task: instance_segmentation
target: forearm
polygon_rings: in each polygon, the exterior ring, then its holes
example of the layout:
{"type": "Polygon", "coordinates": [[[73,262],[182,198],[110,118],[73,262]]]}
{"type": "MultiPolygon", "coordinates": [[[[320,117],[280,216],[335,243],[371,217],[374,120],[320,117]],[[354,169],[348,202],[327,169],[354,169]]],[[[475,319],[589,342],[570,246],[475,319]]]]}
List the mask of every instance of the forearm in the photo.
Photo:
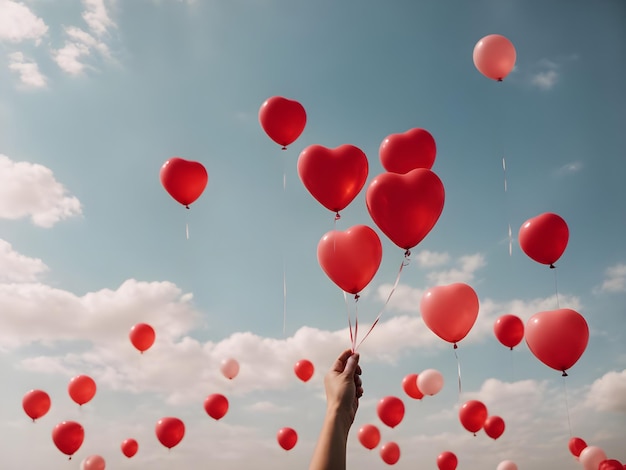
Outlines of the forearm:
{"type": "Polygon", "coordinates": [[[309,470],[346,470],[346,451],[348,434],[351,426],[351,420],[343,415],[338,410],[329,408],[326,413],[318,441],[310,465],[309,470]]]}

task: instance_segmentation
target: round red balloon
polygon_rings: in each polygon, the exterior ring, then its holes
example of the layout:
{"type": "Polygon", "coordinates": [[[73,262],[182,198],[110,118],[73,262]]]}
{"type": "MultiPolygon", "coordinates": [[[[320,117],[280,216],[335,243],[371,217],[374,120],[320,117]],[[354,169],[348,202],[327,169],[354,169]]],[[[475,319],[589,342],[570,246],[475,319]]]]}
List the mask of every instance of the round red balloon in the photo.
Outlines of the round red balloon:
{"type": "Polygon", "coordinates": [[[409,374],[405,376],[402,382],[402,387],[406,394],[410,397],[416,399],[422,399],[424,395],[420,390],[417,384],[418,374],[409,374]]]}
{"type": "Polygon", "coordinates": [[[33,422],[46,414],[49,410],[51,406],[51,401],[49,396],[45,391],[39,390],[31,390],[25,394],[22,401],[22,405],[25,412],[33,421],[33,422]]]}
{"type": "Polygon", "coordinates": [[[511,350],[521,342],[524,336],[524,324],[520,318],[511,314],[507,314],[499,317],[494,324],[494,333],[499,342],[505,346],[510,348],[511,350]]]}
{"type": "Polygon", "coordinates": [[[79,423],[72,421],[63,421],[55,426],[52,432],[52,439],[57,448],[63,453],[71,457],[82,445],[84,438],[84,429],[79,423]]]}
{"type": "Polygon", "coordinates": [[[144,323],[140,323],[133,326],[130,331],[129,336],[130,340],[134,347],[142,353],[150,348],[154,343],[156,337],[154,329],[148,324],[144,323]]]}
{"type": "Polygon", "coordinates": [[[105,470],[106,464],[105,460],[102,456],[98,455],[91,455],[84,459],[82,463],[81,470],[105,470]]]}
{"type": "Polygon", "coordinates": [[[68,386],[68,392],[72,400],[81,406],[84,404],[89,402],[96,394],[96,383],[92,378],[86,375],[78,375],[71,379],[68,386]]]}
{"type": "Polygon", "coordinates": [[[392,428],[398,425],[404,417],[405,409],[403,402],[400,398],[393,396],[386,396],[379,401],[377,407],[377,414],[383,423],[392,428]]]}
{"type": "Polygon", "coordinates": [[[302,183],[315,199],[326,208],[336,213],[348,206],[362,189],[368,176],[368,162],[365,153],[355,146],[346,144],[333,149],[326,148],[320,145],[311,145],[302,151],[298,159],[297,170],[302,183]]]}
{"type": "Polygon", "coordinates": [[[380,455],[383,461],[389,465],[394,465],[399,461],[400,455],[400,449],[397,443],[393,442],[387,442],[381,446],[380,451],[380,455]]]}
{"type": "Polygon", "coordinates": [[[481,401],[475,400],[470,400],[462,405],[459,411],[459,419],[464,428],[475,434],[481,429],[482,429],[488,416],[487,408],[481,401]]]}
{"type": "Polygon", "coordinates": [[[608,459],[600,462],[600,466],[599,464],[598,470],[623,470],[624,466],[622,465],[620,461],[613,459],[608,459]]]}
{"type": "Polygon", "coordinates": [[[209,395],[204,402],[204,408],[207,414],[216,420],[218,420],[225,416],[229,408],[229,404],[228,400],[224,395],[217,393],[209,395]]]}
{"type": "Polygon", "coordinates": [[[472,287],[464,283],[456,283],[444,286],[437,286],[427,290],[422,297],[420,304],[421,315],[426,325],[438,336],[448,342],[455,344],[464,338],[472,328],[477,318],[479,311],[479,302],[477,294],[472,287]]]}
{"type": "Polygon", "coordinates": [[[501,417],[497,416],[489,416],[485,421],[483,426],[485,431],[488,436],[495,440],[499,438],[503,433],[505,429],[505,422],[501,417]]]}
{"type": "Polygon", "coordinates": [[[328,277],[344,291],[353,294],[357,294],[369,284],[379,268],[382,258],[382,244],[376,232],[366,225],[356,225],[344,231],[333,230],[325,234],[318,243],[317,256],[319,264],[328,277]]]}
{"type": "Polygon", "coordinates": [[[455,470],[458,464],[458,460],[455,454],[449,451],[445,451],[440,454],[437,459],[437,465],[440,470],[455,470]]]}
{"type": "Polygon", "coordinates": [[[561,257],[567,246],[569,238],[569,230],[565,220],[558,215],[553,213],[544,213],[526,221],[520,228],[518,237],[520,246],[524,253],[536,262],[554,267],[554,263],[561,257]]]}
{"type": "Polygon", "coordinates": [[[306,124],[306,113],[304,107],[297,101],[278,96],[274,96],[266,100],[262,105],[259,111],[259,120],[263,129],[272,140],[280,145],[285,149],[287,145],[291,144],[300,136],[304,129],[306,124]]]}
{"type": "Polygon", "coordinates": [[[501,81],[513,70],[516,60],[516,51],[514,46],[509,39],[501,35],[494,34],[483,37],[475,46],[473,52],[473,60],[476,67],[482,74],[491,79],[501,81]]]}
{"type": "Polygon", "coordinates": [[[285,450],[291,450],[296,445],[298,438],[297,432],[293,429],[289,427],[284,427],[278,431],[277,436],[277,440],[280,446],[285,450]]]}
{"type": "Polygon", "coordinates": [[[555,310],[540,312],[532,316],[527,323],[526,328],[525,338],[530,350],[541,362],[554,369],[561,371],[566,375],[566,370],[572,367],[582,355],[587,347],[589,336],[588,324],[582,315],[571,309],[559,309],[555,310]]]}
{"type": "Polygon", "coordinates": [[[303,359],[296,362],[294,366],[294,372],[298,378],[304,382],[310,380],[314,373],[314,366],[312,362],[306,359],[303,359]]]}
{"type": "Polygon", "coordinates": [[[208,174],[204,166],[198,162],[186,160],[179,157],[173,157],[166,161],[163,165],[160,171],[160,179],[163,186],[168,193],[179,203],[187,207],[199,198],[207,186],[208,180],[208,174]]]}
{"type": "Polygon", "coordinates": [[[375,425],[367,424],[362,426],[359,430],[358,434],[358,438],[361,444],[366,448],[370,450],[374,449],[380,442],[381,436],[379,429],[375,425]]]}
{"type": "Polygon", "coordinates": [[[121,445],[121,450],[124,455],[128,458],[132,458],[138,451],[139,446],[137,441],[134,439],[130,438],[123,441],[121,445]]]}
{"type": "Polygon", "coordinates": [[[414,247],[426,237],[438,220],[444,206],[445,194],[443,185],[437,174],[427,169],[419,168],[410,171],[406,174],[386,173],[376,176],[369,185],[366,192],[366,203],[369,214],[375,223],[386,236],[399,247],[407,250],[414,247]]]}
{"type": "Polygon", "coordinates": [[[568,445],[568,447],[573,456],[578,457],[579,457],[583,449],[587,447],[587,443],[582,439],[578,437],[573,437],[569,440],[568,445]]]}
{"type": "Polygon", "coordinates": [[[175,417],[164,417],[158,421],[155,427],[155,433],[160,443],[167,448],[170,449],[174,447],[181,442],[185,434],[185,426],[182,420],[175,417]]]}
{"type": "Polygon", "coordinates": [[[382,166],[389,172],[404,174],[414,169],[420,168],[431,169],[434,163],[436,156],[436,144],[434,138],[427,130],[419,128],[415,128],[402,133],[390,135],[384,139],[379,148],[379,156],[382,166]]]}

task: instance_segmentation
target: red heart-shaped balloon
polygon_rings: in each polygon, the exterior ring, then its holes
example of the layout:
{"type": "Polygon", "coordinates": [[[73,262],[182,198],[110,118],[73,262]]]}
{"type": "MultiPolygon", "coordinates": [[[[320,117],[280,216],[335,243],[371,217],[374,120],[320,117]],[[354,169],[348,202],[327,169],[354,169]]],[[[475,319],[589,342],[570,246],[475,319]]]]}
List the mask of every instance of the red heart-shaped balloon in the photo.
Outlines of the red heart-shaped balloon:
{"type": "Polygon", "coordinates": [[[569,237],[569,230],[565,220],[558,215],[553,213],[544,213],[526,221],[520,228],[518,237],[520,246],[526,255],[535,261],[542,264],[553,265],[561,256],[564,252],[567,246],[569,237]]]}
{"type": "Polygon", "coordinates": [[[583,354],[588,344],[589,332],[587,322],[581,314],[571,309],[559,309],[537,313],[528,320],[525,330],[525,338],[530,350],[538,359],[551,368],[561,371],[566,375],[565,371],[573,366],[583,354]]]}
{"type": "Polygon", "coordinates": [[[434,163],[436,155],[436,144],[434,139],[430,133],[424,129],[419,128],[415,128],[402,133],[390,135],[383,140],[379,149],[379,157],[382,165],[387,171],[397,173],[404,174],[414,169],[419,168],[431,169],[434,163]]]}
{"type": "Polygon", "coordinates": [[[378,236],[374,230],[364,225],[356,225],[344,231],[333,230],[325,234],[318,244],[317,251],[318,262],[328,277],[343,290],[352,294],[358,293],[369,284],[379,268],[382,258],[382,245],[378,236]]]}
{"type": "Polygon", "coordinates": [[[439,286],[428,289],[424,294],[420,302],[420,310],[422,318],[430,330],[444,340],[455,344],[460,341],[469,333],[477,318],[479,311],[479,299],[473,288],[465,283],[454,283],[449,285],[439,286]]]}
{"type": "Polygon", "coordinates": [[[306,122],[306,113],[304,108],[298,101],[292,100],[279,96],[275,96],[266,100],[262,105],[259,111],[259,120],[262,127],[268,136],[274,141],[285,148],[299,137],[305,128],[306,122]]]}
{"type": "Polygon", "coordinates": [[[353,200],[363,187],[368,175],[368,162],[365,153],[353,145],[345,144],[334,149],[330,149],[320,145],[312,145],[304,149],[299,156],[297,168],[302,183],[318,202],[331,211],[338,212],[343,209],[353,200]]]}
{"type": "Polygon", "coordinates": [[[443,209],[445,194],[443,184],[437,175],[428,169],[418,168],[404,174],[384,173],[374,178],[368,187],[366,194],[366,200],[367,208],[374,222],[391,241],[403,249],[409,249],[417,245],[430,231],[436,223],[443,209]]]}
{"type": "Polygon", "coordinates": [[[177,157],[173,157],[165,162],[160,171],[160,179],[162,184],[168,193],[178,202],[187,207],[201,196],[208,182],[208,174],[205,168],[201,163],[187,160],[177,157]]]}

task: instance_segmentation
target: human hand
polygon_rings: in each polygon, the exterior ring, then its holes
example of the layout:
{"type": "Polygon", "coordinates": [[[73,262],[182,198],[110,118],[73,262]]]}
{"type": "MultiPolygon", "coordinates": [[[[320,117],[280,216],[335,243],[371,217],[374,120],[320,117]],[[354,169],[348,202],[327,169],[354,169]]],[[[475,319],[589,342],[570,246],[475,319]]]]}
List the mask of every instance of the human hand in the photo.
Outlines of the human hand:
{"type": "Polygon", "coordinates": [[[354,420],[358,408],[359,400],[363,393],[362,381],[360,376],[362,371],[358,363],[360,357],[358,353],[353,353],[351,349],[347,349],[338,357],[329,371],[326,375],[324,380],[327,400],[328,412],[337,413],[349,428],[354,420]]]}

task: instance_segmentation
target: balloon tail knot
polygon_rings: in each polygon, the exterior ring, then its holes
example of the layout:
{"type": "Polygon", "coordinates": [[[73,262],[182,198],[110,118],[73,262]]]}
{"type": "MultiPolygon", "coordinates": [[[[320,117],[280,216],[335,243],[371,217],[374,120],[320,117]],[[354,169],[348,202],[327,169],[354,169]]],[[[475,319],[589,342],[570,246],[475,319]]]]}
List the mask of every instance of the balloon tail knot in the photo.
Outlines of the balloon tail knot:
{"type": "Polygon", "coordinates": [[[334,220],[336,221],[341,219],[341,217],[338,211],[337,211],[335,215],[335,219],[334,220]]]}
{"type": "Polygon", "coordinates": [[[185,205],[185,208],[189,210],[190,209],[189,205],[185,205]]]}
{"type": "Polygon", "coordinates": [[[510,350],[513,351],[513,347],[510,347],[510,350]]]}
{"type": "Polygon", "coordinates": [[[358,301],[360,297],[361,296],[357,293],[354,298],[356,303],[357,301],[358,303],[358,301]]]}
{"type": "Polygon", "coordinates": [[[71,460],[72,458],[71,454],[68,458],[68,460],[71,460]]]}
{"type": "Polygon", "coordinates": [[[454,350],[458,349],[458,346],[455,342],[454,345],[453,349],[456,349],[454,350]]]}
{"type": "Polygon", "coordinates": [[[568,375],[565,370],[563,370],[562,377],[567,377],[568,375]]]}
{"type": "Polygon", "coordinates": [[[404,254],[405,258],[407,258],[411,256],[411,252],[410,249],[407,249],[404,254]]]}
{"type": "Polygon", "coordinates": [[[497,80],[498,82],[502,82],[503,80],[503,78],[498,78],[497,80]]]}
{"type": "Polygon", "coordinates": [[[557,267],[553,264],[550,264],[549,268],[551,269],[555,269],[557,267]]]}
{"type": "Polygon", "coordinates": [[[477,436],[477,434],[475,433],[472,434],[475,436],[477,436]]]}
{"type": "Polygon", "coordinates": [[[287,147],[283,145],[281,149],[282,150],[287,150],[287,147]]]}

